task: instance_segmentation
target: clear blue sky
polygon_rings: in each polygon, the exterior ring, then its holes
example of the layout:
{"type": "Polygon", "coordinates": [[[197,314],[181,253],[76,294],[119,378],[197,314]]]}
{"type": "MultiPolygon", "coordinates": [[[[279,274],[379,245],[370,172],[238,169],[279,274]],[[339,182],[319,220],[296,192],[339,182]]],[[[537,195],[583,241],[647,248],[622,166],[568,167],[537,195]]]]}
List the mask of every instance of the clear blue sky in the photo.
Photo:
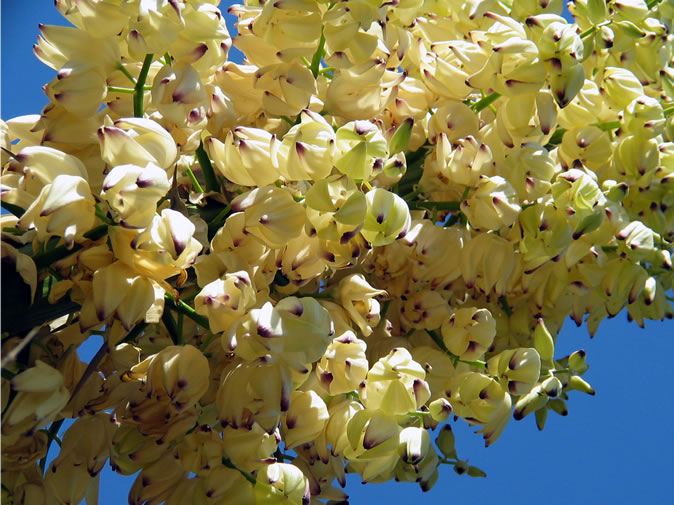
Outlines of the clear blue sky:
{"type": "MultiPolygon", "coordinates": [[[[624,312],[614,319],[605,321],[594,339],[589,338],[584,328],[578,329],[569,319],[558,342],[557,357],[582,348],[588,350],[590,369],[585,376],[597,390],[595,398],[572,392],[568,417],[561,418],[551,413],[544,432],[537,432],[532,415],[519,422],[511,421],[500,439],[488,449],[484,449],[482,438],[462,423],[454,423],[459,455],[487,472],[486,480],[457,476],[450,467],[442,467],[440,482],[428,493],[422,494],[417,485],[394,483],[362,486],[357,476],[350,478],[347,490],[352,504],[408,504],[416,500],[454,505],[491,504],[495,503],[526,505],[544,503],[548,505],[626,504],[674,505],[674,381],[671,370],[674,353],[674,322],[648,322],[645,331],[627,322],[624,312]]],[[[33,56],[31,48],[38,34],[37,24],[64,24],[50,0],[2,0],[1,118],[5,120],[18,115],[38,113],[47,100],[40,88],[54,76],[54,71],[43,65],[33,56]]],[[[133,478],[118,476],[107,469],[102,474],[100,505],[123,505],[133,478]]],[[[90,354],[100,345],[97,340],[82,351],[90,354]]],[[[223,11],[232,2],[222,2],[223,11]]]]}

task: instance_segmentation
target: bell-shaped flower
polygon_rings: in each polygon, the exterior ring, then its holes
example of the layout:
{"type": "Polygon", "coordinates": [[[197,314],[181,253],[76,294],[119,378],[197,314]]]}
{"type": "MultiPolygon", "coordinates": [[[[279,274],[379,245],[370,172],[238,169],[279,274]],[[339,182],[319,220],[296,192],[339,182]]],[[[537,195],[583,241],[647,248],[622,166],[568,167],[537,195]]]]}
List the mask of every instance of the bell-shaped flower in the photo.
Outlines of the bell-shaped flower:
{"type": "Polygon", "coordinates": [[[208,317],[210,329],[215,333],[229,330],[239,321],[254,304],[256,300],[256,293],[248,273],[243,271],[225,273],[223,277],[206,284],[197,296],[194,303],[196,312],[208,317]]]}
{"type": "Polygon", "coordinates": [[[250,428],[256,421],[265,431],[272,432],[278,425],[281,414],[289,409],[291,391],[295,389],[291,370],[283,364],[278,362],[268,366],[260,366],[260,363],[240,363],[223,370],[222,379],[216,395],[216,407],[219,419],[223,427],[230,425],[235,428],[242,427],[250,428]]]}
{"type": "Polygon", "coordinates": [[[422,366],[414,360],[408,351],[403,348],[394,348],[389,354],[375,363],[370,370],[364,385],[360,389],[362,402],[368,410],[379,410],[392,415],[400,415],[415,411],[427,402],[430,396],[430,392],[424,380],[425,372],[422,366]]]}
{"type": "Polygon", "coordinates": [[[490,375],[494,377],[498,377],[503,383],[511,394],[518,395],[526,394],[538,382],[541,366],[541,358],[535,348],[518,348],[505,350],[489,359],[487,363],[487,369],[490,375]]]}
{"type": "Polygon", "coordinates": [[[152,87],[152,102],[162,116],[169,121],[181,127],[199,128],[205,125],[208,102],[208,95],[197,71],[189,64],[182,65],[165,65],[155,76],[152,87]]]}
{"type": "Polygon", "coordinates": [[[558,167],[547,150],[539,144],[532,142],[528,142],[521,145],[515,150],[510,151],[505,158],[504,163],[499,172],[513,187],[517,193],[518,199],[522,202],[534,202],[549,192],[551,181],[558,167]]]}
{"type": "Polygon", "coordinates": [[[477,188],[471,197],[461,202],[461,210],[467,217],[472,227],[476,229],[497,230],[503,227],[510,227],[516,220],[518,215],[521,210],[515,190],[507,180],[499,176],[488,177],[482,175],[477,188]]]}
{"type": "Polygon", "coordinates": [[[315,79],[311,71],[304,65],[295,61],[268,65],[261,68],[255,73],[255,88],[263,90],[262,107],[266,114],[273,116],[295,116],[308,106],[312,97],[317,94],[315,79]]]}
{"type": "Polygon", "coordinates": [[[144,167],[129,164],[116,166],[107,174],[103,182],[103,190],[101,196],[117,214],[121,225],[128,228],[144,228],[151,224],[156,212],[157,202],[166,195],[170,187],[167,175],[165,170],[150,162],[144,167]]]}
{"type": "Polygon", "coordinates": [[[139,61],[143,59],[146,54],[162,54],[168,50],[170,44],[174,42],[179,33],[185,26],[185,22],[182,16],[182,5],[166,1],[160,1],[141,5],[136,11],[127,28],[127,42],[131,56],[139,61]]]}
{"type": "Polygon", "coordinates": [[[450,310],[447,301],[436,291],[424,290],[412,294],[403,301],[401,312],[401,317],[411,328],[424,329],[434,329],[439,327],[449,314],[450,310]]]}
{"type": "Polygon", "coordinates": [[[67,404],[70,397],[70,393],[64,384],[62,373],[38,359],[34,366],[26,369],[11,379],[11,387],[17,394],[5,412],[2,419],[2,428],[4,444],[11,445],[20,439],[23,435],[31,430],[37,430],[49,424],[67,404]]]}
{"type": "Polygon", "coordinates": [[[105,77],[100,68],[89,64],[70,63],[58,71],[57,77],[46,86],[45,91],[50,100],[59,103],[71,114],[84,117],[95,115],[107,93],[107,87],[105,77]]]}
{"type": "Polygon", "coordinates": [[[290,405],[283,421],[283,440],[288,448],[293,448],[305,443],[311,442],[316,439],[323,430],[329,418],[328,410],[324,402],[319,395],[310,390],[307,391],[295,391],[290,394],[290,405]]]}
{"type": "Polygon", "coordinates": [[[662,106],[659,101],[654,98],[647,96],[643,96],[633,100],[626,108],[623,112],[621,119],[621,130],[624,129],[628,134],[638,136],[644,138],[652,138],[664,132],[665,118],[662,106]]]}
{"type": "Polygon", "coordinates": [[[257,481],[253,489],[255,496],[255,503],[265,503],[283,505],[302,505],[310,502],[311,496],[309,486],[309,482],[301,470],[295,465],[284,463],[273,463],[262,467],[257,474],[257,481]]]}
{"type": "Polygon", "coordinates": [[[493,290],[500,296],[505,294],[512,278],[519,278],[518,271],[521,267],[518,257],[513,249],[513,245],[507,240],[494,234],[480,233],[471,239],[466,241],[460,257],[461,270],[464,281],[469,288],[475,287],[486,295],[493,290]]]}
{"type": "Polygon", "coordinates": [[[334,164],[339,171],[356,181],[369,180],[375,175],[374,171],[377,166],[380,170],[388,155],[388,143],[379,129],[374,123],[367,121],[352,121],[338,129],[336,135],[336,150],[334,164]]]}
{"type": "Polygon", "coordinates": [[[47,184],[51,184],[58,175],[70,175],[87,179],[87,170],[84,164],[75,156],[47,146],[36,145],[24,147],[10,159],[0,179],[2,186],[2,200],[17,205],[25,209],[29,207],[47,184]]]}
{"type": "Polygon", "coordinates": [[[215,138],[211,137],[208,142],[209,151],[216,167],[230,181],[245,186],[264,186],[274,183],[279,177],[278,149],[280,144],[275,135],[258,128],[238,127],[228,133],[224,143],[215,138]]]}
{"type": "Polygon", "coordinates": [[[389,244],[400,238],[404,237],[411,225],[411,216],[406,202],[398,195],[381,188],[376,188],[366,194],[368,209],[361,234],[374,246],[380,246],[389,244]]]}
{"type": "Polygon", "coordinates": [[[365,355],[366,343],[356,337],[352,331],[348,331],[332,341],[316,366],[316,373],[323,388],[332,396],[356,390],[361,382],[366,378],[368,370],[368,362],[365,355]]]}
{"type": "Polygon", "coordinates": [[[384,61],[378,59],[368,61],[350,68],[336,70],[335,75],[328,87],[325,102],[325,109],[332,115],[339,116],[349,120],[361,120],[374,117],[383,111],[395,98],[397,91],[397,86],[405,79],[405,74],[387,69],[384,61]]]}
{"type": "Polygon", "coordinates": [[[333,160],[335,149],[335,133],[330,124],[319,114],[313,112],[306,108],[300,114],[300,123],[292,127],[284,136],[279,149],[279,172],[288,181],[305,180],[310,180],[318,182],[329,176],[333,167],[333,160]]]}
{"type": "Polygon", "coordinates": [[[186,268],[194,262],[202,247],[201,243],[194,238],[195,226],[189,219],[179,212],[169,209],[163,209],[160,215],[155,215],[151,224],[147,229],[134,238],[132,246],[136,250],[152,252],[156,255],[164,255],[163,263],[172,264],[179,268],[186,268]]]}
{"type": "Polygon", "coordinates": [[[455,143],[460,139],[477,136],[479,129],[479,120],[477,115],[466,105],[459,101],[451,101],[448,103],[438,108],[428,122],[428,132],[429,140],[437,142],[439,133],[444,133],[450,143],[455,143]]]}
{"type": "Polygon", "coordinates": [[[130,330],[135,323],[143,319],[156,298],[153,286],[150,280],[134,271],[128,266],[119,260],[112,264],[98,269],[94,274],[92,285],[92,297],[87,299],[83,306],[80,318],[80,325],[82,329],[93,327],[103,321],[107,321],[111,316],[116,315],[126,329],[130,330]]]}
{"type": "Polygon", "coordinates": [[[343,308],[347,311],[353,322],[357,325],[364,336],[369,336],[372,332],[372,330],[379,322],[380,317],[379,312],[380,306],[375,297],[387,294],[385,290],[375,289],[370,285],[362,274],[351,274],[341,279],[335,291],[335,296],[343,308]]]}
{"type": "Polygon", "coordinates": [[[309,236],[303,231],[299,236],[290,240],[282,250],[280,256],[280,272],[289,280],[293,287],[287,286],[286,293],[305,285],[322,274],[326,269],[327,265],[326,261],[323,257],[320,240],[314,236],[309,236]]]}
{"type": "Polygon", "coordinates": [[[153,120],[145,118],[122,118],[115,121],[112,125],[107,124],[98,129],[98,137],[101,150],[101,157],[110,166],[129,164],[144,166],[149,163],[153,163],[166,170],[172,167],[178,157],[176,144],[170,133],[153,120]]]}
{"type": "Polygon", "coordinates": [[[142,379],[149,394],[161,401],[169,401],[177,411],[195,405],[206,392],[209,386],[209,364],[205,356],[195,347],[189,344],[181,346],[167,346],[158,353],[147,358],[130,369],[128,377],[132,379],[142,379]]]}
{"type": "Polygon", "coordinates": [[[319,238],[336,242],[345,243],[357,235],[358,231],[364,222],[367,210],[367,203],[365,195],[359,190],[354,182],[346,176],[341,176],[334,174],[325,179],[316,181],[306,193],[305,200],[307,218],[311,226],[310,235],[313,230],[319,238]]]}
{"type": "Polygon", "coordinates": [[[76,239],[80,238],[93,227],[95,220],[95,201],[88,183],[83,177],[71,175],[59,175],[54,178],[52,183],[45,186],[16,224],[18,229],[36,229],[38,240],[44,241],[53,236],[63,237],[67,247],[71,248],[76,239]]]}
{"type": "Polygon", "coordinates": [[[46,65],[56,70],[62,69],[69,61],[97,66],[106,75],[113,72],[120,61],[120,50],[118,42],[114,36],[101,37],[92,35],[86,31],[73,27],[53,25],[40,25],[40,34],[37,45],[32,48],[36,57],[46,65]]]}
{"type": "Polygon", "coordinates": [[[234,212],[243,212],[245,216],[245,231],[251,234],[270,248],[281,248],[291,239],[300,235],[305,219],[305,212],[303,206],[295,201],[289,191],[275,186],[263,186],[241,194],[230,203],[234,212]]]}
{"type": "Polygon", "coordinates": [[[222,439],[226,455],[235,464],[240,468],[249,471],[253,471],[269,458],[272,457],[278,446],[278,432],[274,431],[271,433],[266,432],[258,423],[254,423],[250,428],[245,427],[235,428],[232,426],[225,426],[222,430],[222,439]]]}
{"type": "Polygon", "coordinates": [[[625,68],[613,67],[606,67],[603,72],[600,88],[603,97],[606,102],[614,111],[619,112],[623,110],[634,100],[644,96],[643,86],[636,76],[629,70],[625,68]]]}
{"type": "Polygon", "coordinates": [[[510,417],[512,402],[510,395],[503,389],[498,381],[486,375],[476,372],[465,372],[454,377],[447,386],[446,393],[456,415],[463,418],[471,424],[476,424],[483,427],[479,432],[483,434],[487,446],[491,445],[502,433],[510,417]]]}
{"type": "Polygon", "coordinates": [[[443,341],[449,350],[454,354],[465,360],[471,360],[480,359],[492,343],[496,334],[496,322],[488,309],[480,309],[471,307],[457,309],[442,325],[441,330],[443,341]]]}
{"type": "Polygon", "coordinates": [[[494,157],[488,144],[481,142],[472,136],[456,140],[454,149],[446,133],[440,132],[436,140],[436,145],[433,151],[424,159],[424,171],[419,183],[425,191],[446,191],[449,184],[475,187],[481,175],[488,176],[494,175],[494,157]]]}
{"type": "Polygon", "coordinates": [[[530,273],[548,261],[561,256],[570,244],[572,240],[572,229],[563,210],[557,210],[549,197],[546,202],[535,204],[525,209],[519,216],[519,227],[515,226],[512,230],[515,233],[521,229],[520,244],[520,251],[523,255],[525,273],[530,273]]]}

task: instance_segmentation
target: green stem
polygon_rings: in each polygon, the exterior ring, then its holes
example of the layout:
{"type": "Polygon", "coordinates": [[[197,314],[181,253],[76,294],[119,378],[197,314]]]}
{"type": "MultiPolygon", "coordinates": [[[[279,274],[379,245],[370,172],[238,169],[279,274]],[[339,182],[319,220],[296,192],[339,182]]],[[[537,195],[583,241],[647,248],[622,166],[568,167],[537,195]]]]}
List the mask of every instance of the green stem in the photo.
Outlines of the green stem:
{"type": "Polygon", "coordinates": [[[203,328],[210,330],[208,318],[199,314],[191,307],[182,301],[177,299],[169,293],[165,293],[165,298],[166,304],[175,310],[182,313],[186,316],[194,321],[203,328]]]}
{"type": "Polygon", "coordinates": [[[256,485],[256,478],[249,473],[239,468],[227,457],[223,457],[222,462],[224,466],[234,469],[240,472],[251,484],[256,485]]]}
{"type": "Polygon", "coordinates": [[[513,312],[505,296],[500,296],[498,300],[501,307],[506,314],[507,316],[511,316],[513,312]]]}
{"type": "Polygon", "coordinates": [[[595,26],[591,26],[591,27],[584,31],[579,35],[581,39],[587,38],[589,36],[595,33],[597,29],[597,27],[595,26]]]}
{"type": "Polygon", "coordinates": [[[52,423],[47,433],[48,437],[47,447],[46,449],[45,456],[40,460],[39,465],[41,471],[44,475],[46,465],[46,461],[49,448],[53,440],[57,439],[57,434],[63,423],[65,419],[61,419],[52,423]]]}
{"type": "Polygon", "coordinates": [[[460,210],[460,206],[461,202],[457,201],[447,201],[443,202],[431,201],[415,201],[411,202],[407,202],[410,209],[419,210],[444,210],[455,211],[460,210]]]}
{"type": "Polygon", "coordinates": [[[212,165],[209,157],[204,148],[202,141],[197,149],[195,154],[203,172],[207,191],[212,191],[217,192],[219,189],[219,185],[212,165]]]}
{"type": "Polygon", "coordinates": [[[448,350],[443,341],[441,336],[437,332],[433,330],[426,330],[438,347],[444,352],[451,357],[453,361],[455,367],[459,362],[464,363],[473,366],[481,368],[486,368],[486,364],[484,361],[474,360],[463,360],[458,356],[448,350]]]}
{"type": "Polygon", "coordinates": [[[164,54],[164,61],[167,66],[171,66],[172,64],[171,56],[170,56],[168,52],[164,54]]]}
{"type": "Polygon", "coordinates": [[[143,117],[144,87],[153,59],[153,54],[151,53],[146,55],[137,81],[135,86],[133,102],[134,104],[134,117],[143,117]]]}
{"type": "Polygon", "coordinates": [[[211,332],[209,332],[209,334],[205,341],[201,344],[200,349],[201,353],[205,352],[208,347],[212,341],[215,335],[211,332]]]}
{"type": "Polygon", "coordinates": [[[471,107],[477,114],[485,108],[489,106],[498,99],[501,95],[496,92],[492,92],[491,94],[483,98],[474,104],[471,107]]]}
{"type": "Polygon", "coordinates": [[[231,205],[229,204],[223,209],[218,213],[212,221],[208,224],[209,232],[214,234],[220,226],[224,221],[231,211],[231,205]]]}
{"type": "Polygon", "coordinates": [[[179,330],[175,320],[169,309],[165,308],[163,312],[161,317],[162,321],[168,332],[171,339],[175,345],[181,346],[185,344],[184,338],[179,330]]]}
{"type": "Polygon", "coordinates": [[[191,168],[189,166],[185,169],[194,187],[199,193],[203,193],[204,191],[197,179],[191,168]]]}
{"type": "Polygon", "coordinates": [[[321,59],[323,58],[325,50],[324,49],[326,39],[324,35],[324,29],[325,28],[321,27],[321,33],[318,47],[312,58],[310,69],[314,77],[317,78],[319,74],[319,70],[321,59]]]}
{"type": "MultiPolygon", "coordinates": [[[[74,244],[69,250],[65,245],[57,247],[50,251],[39,254],[33,257],[35,263],[38,270],[45,268],[57,261],[75,253],[83,247],[82,244],[74,244]]],[[[108,225],[101,225],[85,233],[84,237],[91,240],[97,240],[107,234],[108,225]]]]}
{"type": "Polygon", "coordinates": [[[670,107],[665,108],[663,112],[666,117],[672,114],[674,114],[674,106],[670,106],[670,107]]]}
{"type": "Polygon", "coordinates": [[[121,62],[117,64],[117,69],[121,71],[134,85],[136,84],[136,80],[134,76],[125,68],[121,62]]]}
{"type": "Polygon", "coordinates": [[[608,131],[616,129],[620,127],[620,122],[618,121],[613,121],[615,122],[599,123],[592,125],[598,128],[603,131],[608,131]]]}

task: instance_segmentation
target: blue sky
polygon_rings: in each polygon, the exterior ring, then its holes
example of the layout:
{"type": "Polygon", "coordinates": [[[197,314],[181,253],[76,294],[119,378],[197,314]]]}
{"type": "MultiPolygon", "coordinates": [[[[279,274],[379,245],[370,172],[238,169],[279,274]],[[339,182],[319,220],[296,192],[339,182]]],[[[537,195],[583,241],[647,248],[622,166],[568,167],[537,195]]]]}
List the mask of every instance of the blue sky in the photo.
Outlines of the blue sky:
{"type": "MultiPolygon", "coordinates": [[[[598,392],[594,397],[572,392],[568,417],[549,416],[545,431],[537,432],[532,415],[519,422],[511,421],[500,439],[488,449],[484,448],[482,438],[461,422],[454,424],[459,455],[488,473],[486,480],[457,476],[450,467],[442,467],[440,480],[429,493],[423,494],[415,484],[395,484],[361,485],[357,476],[350,478],[347,489],[352,504],[407,504],[415,500],[463,505],[482,503],[570,505],[599,504],[630,504],[671,505],[674,501],[674,382],[670,368],[674,349],[674,321],[648,322],[645,331],[628,322],[622,312],[617,318],[605,321],[594,339],[589,338],[584,328],[578,329],[569,319],[558,342],[557,357],[581,348],[587,350],[590,369],[584,376],[598,392]]],[[[0,115],[4,120],[23,114],[38,113],[47,100],[41,89],[54,75],[54,71],[43,65],[33,56],[31,48],[38,34],[37,24],[65,24],[50,0],[2,0],[1,87],[0,115]]],[[[124,504],[132,478],[118,476],[107,469],[102,474],[100,505],[124,504]]],[[[85,346],[84,353],[94,353],[99,341],[85,346]]]]}

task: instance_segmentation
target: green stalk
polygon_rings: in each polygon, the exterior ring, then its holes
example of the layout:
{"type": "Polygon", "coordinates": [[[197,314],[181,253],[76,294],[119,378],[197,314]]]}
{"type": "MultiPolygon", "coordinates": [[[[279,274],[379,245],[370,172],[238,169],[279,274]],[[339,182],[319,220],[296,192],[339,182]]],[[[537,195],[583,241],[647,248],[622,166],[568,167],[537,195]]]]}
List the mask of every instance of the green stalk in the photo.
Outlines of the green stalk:
{"type": "Polygon", "coordinates": [[[212,191],[216,192],[219,191],[219,185],[212,165],[210,159],[203,146],[203,141],[201,141],[199,146],[197,149],[195,154],[203,172],[207,191],[212,191]]]}
{"type": "Polygon", "coordinates": [[[169,293],[165,293],[165,302],[172,309],[182,313],[186,316],[194,321],[203,328],[210,330],[208,318],[199,314],[191,307],[182,301],[177,299],[169,293]]]}
{"type": "Polygon", "coordinates": [[[45,470],[47,455],[52,441],[57,440],[58,442],[57,436],[58,432],[62,425],[65,419],[61,419],[52,423],[47,433],[48,439],[45,456],[40,460],[39,465],[41,471],[44,475],[45,470]]]}
{"type": "Polygon", "coordinates": [[[143,117],[144,87],[153,59],[153,54],[150,53],[146,55],[137,81],[134,88],[134,95],[133,99],[134,107],[134,117],[143,117]]]}
{"type": "Polygon", "coordinates": [[[314,77],[317,78],[319,74],[319,70],[321,59],[323,58],[325,50],[324,49],[326,39],[324,35],[324,29],[325,28],[321,27],[321,34],[318,47],[312,58],[310,69],[314,77]]]}
{"type": "Polygon", "coordinates": [[[489,95],[483,98],[474,104],[471,107],[477,114],[485,108],[490,106],[494,102],[501,96],[498,92],[494,92],[489,95]]]}
{"type": "Polygon", "coordinates": [[[203,193],[204,191],[197,179],[191,168],[188,166],[186,169],[188,176],[190,179],[194,187],[199,193],[203,193]]]}
{"type": "MultiPolygon", "coordinates": [[[[38,270],[45,268],[53,263],[70,255],[76,252],[82,248],[82,244],[74,244],[69,250],[65,245],[57,247],[50,251],[39,254],[33,257],[35,263],[38,270]]],[[[91,240],[97,240],[107,234],[108,225],[101,225],[85,233],[84,237],[91,240]]]]}
{"type": "Polygon", "coordinates": [[[121,62],[117,64],[117,69],[121,71],[134,85],[136,84],[136,80],[134,76],[125,68],[121,62]]]}
{"type": "Polygon", "coordinates": [[[486,363],[482,361],[476,360],[463,360],[448,350],[443,341],[441,336],[437,332],[433,330],[426,330],[438,347],[444,352],[452,358],[455,366],[458,362],[463,363],[473,366],[481,368],[486,368],[486,363]]]}

